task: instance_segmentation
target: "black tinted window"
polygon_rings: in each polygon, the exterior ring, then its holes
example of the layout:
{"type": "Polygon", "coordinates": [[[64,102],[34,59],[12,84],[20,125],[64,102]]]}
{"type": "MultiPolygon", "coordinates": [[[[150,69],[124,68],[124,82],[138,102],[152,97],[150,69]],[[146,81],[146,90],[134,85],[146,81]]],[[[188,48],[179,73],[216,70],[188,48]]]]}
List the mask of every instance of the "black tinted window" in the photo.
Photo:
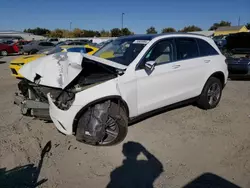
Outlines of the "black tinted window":
{"type": "Polygon", "coordinates": [[[42,42],[38,45],[45,46],[54,46],[54,44],[52,43],[46,42],[42,42]]]}
{"type": "Polygon", "coordinates": [[[144,63],[146,63],[148,61],[155,61],[156,63],[157,64],[168,63],[174,60],[174,44],[172,39],[168,39],[159,42],[148,52],[145,58],[144,63]]]}
{"type": "Polygon", "coordinates": [[[86,53],[88,53],[94,50],[90,48],[84,48],[86,49],[86,53]]]}
{"type": "Polygon", "coordinates": [[[214,55],[218,55],[218,52],[207,42],[201,39],[197,39],[198,44],[200,53],[200,56],[207,56],[214,55]]]}
{"type": "Polygon", "coordinates": [[[50,39],[51,42],[55,42],[59,40],[57,39],[50,39]]]}
{"type": "Polygon", "coordinates": [[[195,39],[191,38],[176,38],[177,57],[177,60],[184,60],[186,59],[198,57],[199,55],[198,47],[195,39]]]}

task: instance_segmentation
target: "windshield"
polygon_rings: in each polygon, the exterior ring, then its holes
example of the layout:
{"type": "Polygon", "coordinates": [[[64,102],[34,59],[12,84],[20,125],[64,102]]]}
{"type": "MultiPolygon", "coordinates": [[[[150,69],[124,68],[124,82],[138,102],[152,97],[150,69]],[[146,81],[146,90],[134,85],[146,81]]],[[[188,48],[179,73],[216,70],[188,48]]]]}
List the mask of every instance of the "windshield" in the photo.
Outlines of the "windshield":
{"type": "Polygon", "coordinates": [[[56,47],[63,46],[61,45],[66,45],[66,42],[60,42],[58,43],[57,43],[56,47]]]}
{"type": "Polygon", "coordinates": [[[121,39],[117,39],[107,44],[93,55],[99,57],[104,58],[113,61],[120,64],[128,66],[137,56],[146,45],[151,39],[147,40],[140,40],[142,39],[137,40],[136,38],[125,38],[121,39]]]}

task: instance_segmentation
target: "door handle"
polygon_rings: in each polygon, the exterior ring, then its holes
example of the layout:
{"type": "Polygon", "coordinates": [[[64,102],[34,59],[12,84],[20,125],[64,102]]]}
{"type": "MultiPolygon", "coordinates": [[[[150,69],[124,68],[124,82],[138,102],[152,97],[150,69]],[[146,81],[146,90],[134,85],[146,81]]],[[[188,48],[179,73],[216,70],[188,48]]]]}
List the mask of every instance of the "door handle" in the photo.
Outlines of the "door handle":
{"type": "Polygon", "coordinates": [[[204,60],[205,63],[208,63],[212,60],[204,60]]]}
{"type": "Polygon", "coordinates": [[[173,65],[172,68],[176,69],[180,67],[180,65],[173,65]]]}

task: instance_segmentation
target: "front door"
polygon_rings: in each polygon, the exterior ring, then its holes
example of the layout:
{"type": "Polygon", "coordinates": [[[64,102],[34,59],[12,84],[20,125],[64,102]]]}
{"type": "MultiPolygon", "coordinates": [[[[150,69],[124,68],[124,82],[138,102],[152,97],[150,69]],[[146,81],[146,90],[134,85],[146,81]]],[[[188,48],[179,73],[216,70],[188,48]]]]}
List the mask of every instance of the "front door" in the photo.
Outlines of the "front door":
{"type": "Polygon", "coordinates": [[[202,69],[203,60],[199,57],[199,53],[197,44],[195,39],[188,40],[183,38],[181,39],[175,38],[177,39],[167,39],[160,41],[154,45],[152,49],[147,53],[139,67],[136,71],[137,83],[137,96],[138,114],[142,114],[153,110],[185,100],[196,96],[195,90],[197,89],[197,83],[199,78],[203,73],[202,69]],[[145,70],[145,63],[149,61],[155,61],[156,64],[154,70],[150,73],[145,70]]]}
{"type": "Polygon", "coordinates": [[[178,75],[179,69],[181,68],[176,61],[176,53],[175,48],[174,39],[167,39],[158,42],[149,51],[144,58],[136,71],[137,83],[137,98],[138,114],[142,114],[149,111],[159,108],[173,102],[174,93],[176,93],[178,89],[176,83],[175,85],[176,80],[181,79],[178,75]],[[150,72],[146,71],[145,67],[145,63],[149,61],[155,61],[155,68],[150,72]]]}

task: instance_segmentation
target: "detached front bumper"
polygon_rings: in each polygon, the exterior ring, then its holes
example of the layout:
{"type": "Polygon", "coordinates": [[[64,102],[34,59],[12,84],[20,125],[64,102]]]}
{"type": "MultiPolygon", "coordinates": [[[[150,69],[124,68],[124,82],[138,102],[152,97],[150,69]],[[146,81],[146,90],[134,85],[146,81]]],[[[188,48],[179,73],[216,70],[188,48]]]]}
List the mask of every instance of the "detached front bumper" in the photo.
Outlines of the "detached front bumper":
{"type": "Polygon", "coordinates": [[[59,109],[54,103],[51,97],[50,98],[50,94],[47,95],[47,96],[49,103],[49,113],[52,120],[58,130],[63,133],[67,135],[71,135],[74,134],[73,130],[73,126],[74,120],[78,112],[81,110],[82,106],[72,105],[69,109],[64,111],[64,110],[59,109]]]}
{"type": "Polygon", "coordinates": [[[20,108],[21,112],[23,115],[35,117],[42,120],[51,120],[49,114],[49,104],[45,102],[36,101],[31,99],[27,99],[23,96],[18,93],[16,93],[16,95],[14,97],[14,104],[18,105],[20,108]]]}

